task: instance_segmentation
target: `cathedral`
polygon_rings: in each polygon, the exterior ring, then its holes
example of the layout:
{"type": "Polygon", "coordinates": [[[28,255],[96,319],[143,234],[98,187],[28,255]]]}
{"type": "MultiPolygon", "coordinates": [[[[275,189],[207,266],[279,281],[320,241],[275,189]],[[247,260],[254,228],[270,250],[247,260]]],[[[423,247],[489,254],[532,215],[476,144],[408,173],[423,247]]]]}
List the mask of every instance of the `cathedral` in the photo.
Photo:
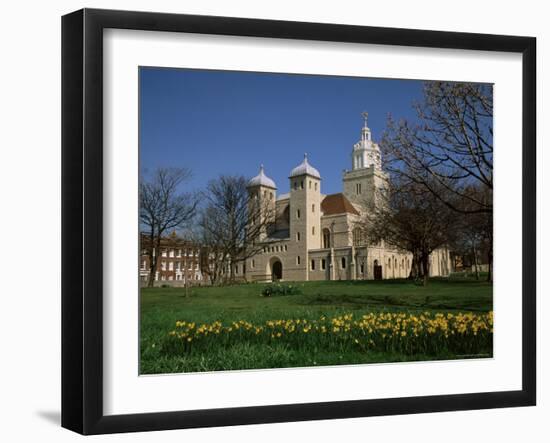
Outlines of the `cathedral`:
{"type": "MultiPolygon", "coordinates": [[[[277,185],[267,175],[262,165],[258,174],[248,182],[250,207],[265,206],[269,218],[260,236],[258,252],[236,267],[236,275],[250,281],[264,282],[271,281],[346,280],[407,278],[412,267],[412,254],[386,246],[383,241],[376,243],[370,241],[358,224],[369,207],[377,204],[375,190],[384,186],[387,176],[382,167],[379,145],[374,142],[364,113],[364,123],[359,141],[353,145],[351,153],[351,169],[343,172],[342,192],[333,194],[322,194],[321,174],[308,160],[307,155],[289,174],[289,192],[277,195],[277,185]]],[[[450,257],[448,249],[440,249],[431,253],[430,276],[444,276],[449,274],[450,257]]]]}

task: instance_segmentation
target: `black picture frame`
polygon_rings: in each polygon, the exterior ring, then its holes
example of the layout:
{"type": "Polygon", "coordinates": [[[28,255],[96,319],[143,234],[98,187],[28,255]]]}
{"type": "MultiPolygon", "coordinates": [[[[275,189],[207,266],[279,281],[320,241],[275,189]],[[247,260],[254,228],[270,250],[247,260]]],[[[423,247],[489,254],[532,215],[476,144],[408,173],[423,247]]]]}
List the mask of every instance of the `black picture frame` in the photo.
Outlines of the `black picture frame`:
{"type": "Polygon", "coordinates": [[[296,421],[524,406],[536,405],[536,102],[536,39],[529,37],[475,34],[237,18],[83,9],[64,16],[62,20],[62,426],[82,434],[95,434],[296,421]],[[109,28],[325,41],[508,52],[521,54],[523,71],[522,124],[523,241],[522,250],[522,390],[493,392],[299,404],[288,404],[106,416],[103,412],[103,346],[102,337],[103,191],[103,110],[103,30],[109,28]]]}

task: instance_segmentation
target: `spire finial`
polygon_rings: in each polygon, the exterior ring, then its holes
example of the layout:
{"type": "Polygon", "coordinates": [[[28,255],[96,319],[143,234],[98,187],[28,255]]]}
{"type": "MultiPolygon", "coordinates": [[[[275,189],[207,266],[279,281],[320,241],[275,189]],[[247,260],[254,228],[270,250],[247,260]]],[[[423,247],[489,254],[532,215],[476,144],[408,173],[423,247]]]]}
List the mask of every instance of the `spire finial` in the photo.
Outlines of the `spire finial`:
{"type": "Polygon", "coordinates": [[[260,172],[263,172],[264,171],[264,167],[263,163],[261,164],[260,165],[260,172]]]}
{"type": "Polygon", "coordinates": [[[364,127],[367,128],[368,126],[367,122],[368,120],[368,112],[364,111],[363,113],[362,111],[362,115],[364,119],[364,127]]]}
{"type": "Polygon", "coordinates": [[[304,155],[304,161],[307,162],[307,152],[305,152],[304,155]]]}

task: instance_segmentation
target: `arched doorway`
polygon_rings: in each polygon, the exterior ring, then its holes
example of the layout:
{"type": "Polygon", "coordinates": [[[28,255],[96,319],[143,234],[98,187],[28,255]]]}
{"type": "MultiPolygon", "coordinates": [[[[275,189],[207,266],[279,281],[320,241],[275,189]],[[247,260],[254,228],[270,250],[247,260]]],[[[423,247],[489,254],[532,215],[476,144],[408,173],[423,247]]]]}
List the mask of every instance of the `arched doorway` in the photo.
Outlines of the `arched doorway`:
{"type": "Polygon", "coordinates": [[[272,281],[275,281],[282,280],[283,276],[283,272],[281,260],[275,258],[271,260],[271,277],[272,281]]]}
{"type": "Polygon", "coordinates": [[[377,280],[381,280],[382,278],[382,266],[380,265],[379,264],[378,260],[374,260],[373,273],[374,279],[377,280]]]}

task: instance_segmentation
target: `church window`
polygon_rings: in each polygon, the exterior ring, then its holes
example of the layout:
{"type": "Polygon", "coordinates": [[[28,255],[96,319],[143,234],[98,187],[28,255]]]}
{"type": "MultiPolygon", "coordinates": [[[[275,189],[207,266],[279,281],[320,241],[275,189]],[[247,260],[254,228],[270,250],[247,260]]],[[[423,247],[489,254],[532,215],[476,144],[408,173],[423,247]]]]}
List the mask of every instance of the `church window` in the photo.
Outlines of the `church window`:
{"type": "Polygon", "coordinates": [[[270,200],[274,199],[273,198],[273,192],[270,192],[270,200]]]}
{"type": "Polygon", "coordinates": [[[309,189],[312,189],[312,185],[311,187],[312,184],[312,181],[310,180],[308,181],[309,189]]]}
{"type": "Polygon", "coordinates": [[[314,185],[314,190],[317,190],[317,182],[315,182],[314,185]]]}
{"type": "Polygon", "coordinates": [[[363,262],[360,266],[360,273],[363,274],[364,274],[364,266],[363,262]]]}
{"type": "Polygon", "coordinates": [[[312,235],[315,235],[315,226],[312,226],[312,235]]]}
{"type": "Polygon", "coordinates": [[[296,218],[297,218],[299,219],[301,215],[300,209],[297,209],[296,212],[296,218]]]}
{"type": "Polygon", "coordinates": [[[326,269],[326,259],[322,259],[321,262],[321,269],[324,270],[326,269]]]}
{"type": "Polygon", "coordinates": [[[251,261],[251,268],[254,268],[255,266],[255,261],[253,258],[251,261]]]}
{"type": "Polygon", "coordinates": [[[311,260],[311,270],[313,270],[314,272],[315,268],[315,260],[311,260]]]}
{"type": "Polygon", "coordinates": [[[341,259],[341,267],[342,269],[346,269],[346,259],[347,258],[343,257],[341,259]]]}
{"type": "Polygon", "coordinates": [[[238,272],[238,266],[239,265],[235,266],[235,273],[237,276],[238,272]]]}
{"type": "Polygon", "coordinates": [[[324,230],[323,228],[323,248],[330,248],[330,233],[329,229],[325,228],[324,230]]]}
{"type": "Polygon", "coordinates": [[[284,250],[286,253],[287,249],[287,245],[284,245],[284,250]]]}
{"type": "Polygon", "coordinates": [[[315,204],[312,204],[312,211],[314,214],[315,210],[315,204]]]}
{"type": "Polygon", "coordinates": [[[297,181],[294,181],[293,188],[294,186],[294,190],[297,190],[298,188],[297,181]]]}
{"type": "Polygon", "coordinates": [[[296,241],[300,241],[300,232],[297,232],[296,235],[296,241]]]}
{"type": "Polygon", "coordinates": [[[391,268],[391,259],[388,259],[388,268],[392,269],[391,268]]]}
{"type": "Polygon", "coordinates": [[[297,255],[296,260],[297,265],[300,265],[300,256],[298,256],[297,255]]]}
{"type": "Polygon", "coordinates": [[[353,238],[353,242],[354,246],[361,246],[365,244],[365,242],[363,232],[359,227],[358,227],[354,229],[352,234],[353,238]]]}
{"type": "Polygon", "coordinates": [[[300,183],[300,189],[304,189],[304,182],[303,179],[300,183]]]}

